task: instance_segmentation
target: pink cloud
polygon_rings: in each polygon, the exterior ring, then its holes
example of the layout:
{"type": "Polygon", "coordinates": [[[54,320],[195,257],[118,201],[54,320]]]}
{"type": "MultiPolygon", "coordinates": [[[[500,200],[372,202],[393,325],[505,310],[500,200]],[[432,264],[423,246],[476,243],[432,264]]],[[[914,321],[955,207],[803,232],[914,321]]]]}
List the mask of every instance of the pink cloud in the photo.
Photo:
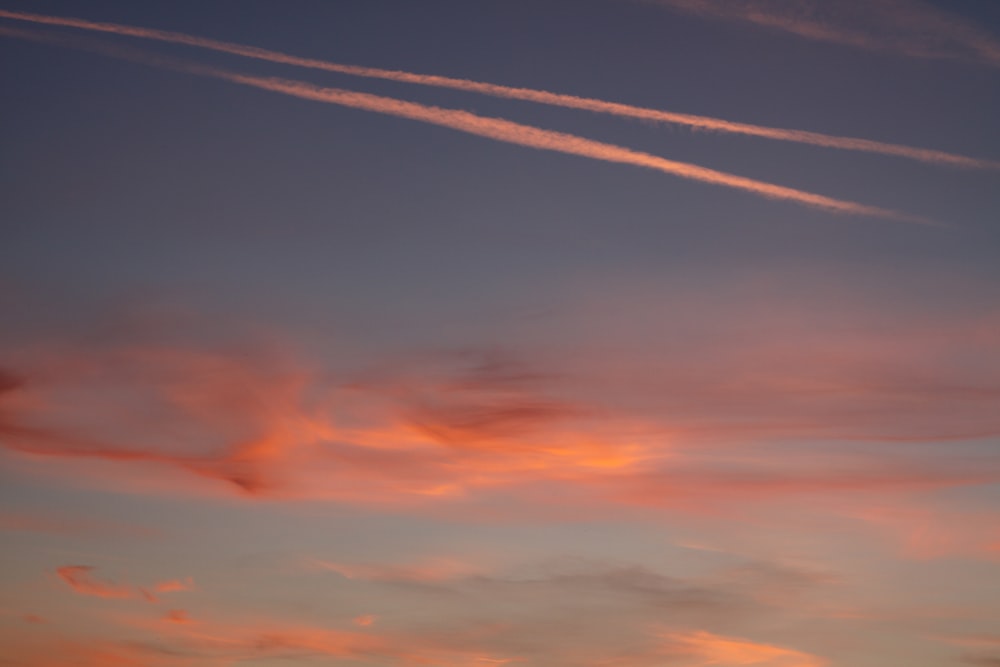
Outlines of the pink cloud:
{"type": "Polygon", "coordinates": [[[189,591],[194,589],[194,583],[190,578],[183,580],[172,580],[158,583],[149,588],[141,588],[104,581],[93,576],[94,567],[82,565],[69,565],[57,568],[56,574],[77,593],[95,597],[114,599],[143,599],[148,602],[155,603],[159,601],[155,593],[168,593],[180,591],[189,591]]]}
{"type": "MultiPolygon", "coordinates": [[[[861,306],[831,299],[820,312],[764,291],[767,317],[741,307],[717,309],[699,323],[696,306],[677,297],[662,321],[641,295],[592,294],[560,320],[560,329],[582,332],[546,353],[544,341],[522,362],[440,357],[332,374],[279,348],[249,355],[243,348],[138,342],[103,347],[35,344],[16,351],[18,378],[0,398],[5,406],[0,426],[10,462],[30,474],[58,474],[68,481],[136,492],[331,501],[417,512],[462,512],[484,516],[503,497],[506,512],[610,512],[647,507],[720,511],[783,498],[888,493],[900,497],[933,489],[988,484],[1000,479],[999,468],[956,457],[940,464],[895,443],[966,441],[1000,431],[994,400],[1000,395],[1000,367],[988,362],[997,338],[994,316],[963,317],[950,322],[901,315],[883,323],[861,306]],[[870,443],[866,448],[819,445],[844,441],[870,443]],[[611,303],[628,317],[602,311],[611,303]],[[722,332],[707,338],[696,327],[722,332]],[[682,314],[686,329],[672,324],[682,314]]],[[[43,524],[14,516],[11,526],[46,528],[43,524]]]]}

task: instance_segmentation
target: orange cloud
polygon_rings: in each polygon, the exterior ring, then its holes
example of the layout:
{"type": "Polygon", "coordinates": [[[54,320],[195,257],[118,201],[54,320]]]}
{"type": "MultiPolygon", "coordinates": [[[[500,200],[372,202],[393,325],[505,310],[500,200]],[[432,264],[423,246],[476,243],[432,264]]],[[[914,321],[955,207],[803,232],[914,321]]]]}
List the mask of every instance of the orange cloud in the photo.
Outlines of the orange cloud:
{"type": "Polygon", "coordinates": [[[159,593],[164,593],[195,590],[195,586],[192,578],[189,577],[183,580],[171,580],[158,583],[153,586],[152,591],[159,593]]]}
{"type": "Polygon", "coordinates": [[[577,423],[587,411],[544,396],[534,387],[462,386],[449,380],[439,383],[421,378],[368,387],[336,386],[292,365],[262,363],[227,354],[172,347],[128,346],[111,350],[22,350],[24,357],[38,356],[30,383],[5,397],[9,415],[0,428],[9,435],[4,444],[10,449],[52,466],[60,459],[76,459],[74,475],[86,474],[86,461],[170,468],[212,480],[222,480],[250,496],[309,497],[393,504],[404,498],[431,500],[459,496],[476,489],[502,487],[532,479],[572,479],[598,470],[627,470],[644,460],[647,446],[639,442],[615,442],[597,432],[602,426],[577,423]]]}
{"type": "Polygon", "coordinates": [[[136,591],[130,587],[101,581],[92,577],[91,572],[95,569],[91,566],[72,565],[58,568],[55,573],[75,591],[80,594],[104,598],[122,599],[135,597],[136,591]]]}
{"type": "Polygon", "coordinates": [[[821,658],[791,649],[734,638],[717,635],[704,631],[682,633],[666,633],[659,635],[666,643],[668,651],[681,655],[692,660],[691,667],[711,666],[732,667],[747,665],[754,665],[762,667],[821,667],[827,663],[821,658]]]}
{"type": "MultiPolygon", "coordinates": [[[[298,624],[294,625],[272,621],[246,621],[235,624],[191,620],[185,614],[181,623],[171,618],[169,623],[154,625],[131,623],[160,633],[162,640],[169,646],[219,660],[240,659],[264,660],[269,658],[291,660],[298,658],[323,657],[361,661],[378,661],[396,665],[433,665],[437,667],[472,667],[486,663],[503,664],[517,659],[463,645],[462,640],[452,641],[434,636],[403,634],[382,634],[368,630],[345,630],[298,624]]],[[[363,616],[355,620],[354,625],[364,628],[371,627],[375,617],[363,616]]]]}
{"type": "Polygon", "coordinates": [[[163,616],[163,620],[170,623],[175,623],[184,624],[191,623],[192,620],[187,611],[173,609],[175,610],[170,610],[163,616]]]}
{"type": "Polygon", "coordinates": [[[125,642],[99,639],[86,640],[54,638],[42,644],[17,645],[5,646],[5,657],[20,667],[66,667],[70,665],[77,667],[175,667],[179,664],[205,664],[191,661],[182,656],[159,654],[155,651],[125,642]]]}
{"type": "MultiPolygon", "coordinates": [[[[414,511],[488,512],[605,512],[628,506],[705,511],[803,495],[909,494],[936,488],[993,483],[1000,478],[1000,469],[965,456],[929,462],[919,448],[895,447],[894,442],[968,440],[1000,430],[994,399],[1000,394],[1000,366],[963,363],[966,358],[986,359],[997,340],[990,317],[944,325],[901,318],[890,327],[877,327],[849,308],[830,308],[822,315],[859,334],[827,336],[825,327],[800,325],[816,313],[773,299],[767,322],[733,313],[706,323],[717,335],[679,335],[664,322],[636,320],[654,341],[631,340],[607,313],[582,306],[562,324],[600,338],[573,340],[578,356],[551,355],[546,362],[521,363],[489,355],[439,356],[335,376],[284,351],[158,342],[120,342],[114,346],[30,345],[14,350],[19,380],[5,391],[0,426],[9,461],[28,474],[62,474],[68,480],[145,493],[238,493],[246,497],[327,500],[414,511]],[[826,446],[845,439],[869,442],[864,449],[826,446]],[[575,326],[575,316],[601,324],[575,326]]],[[[651,310],[639,299],[630,321],[651,310]]],[[[623,300],[599,295],[601,303],[623,300]]],[[[11,526],[31,524],[15,517],[11,526]]]]}

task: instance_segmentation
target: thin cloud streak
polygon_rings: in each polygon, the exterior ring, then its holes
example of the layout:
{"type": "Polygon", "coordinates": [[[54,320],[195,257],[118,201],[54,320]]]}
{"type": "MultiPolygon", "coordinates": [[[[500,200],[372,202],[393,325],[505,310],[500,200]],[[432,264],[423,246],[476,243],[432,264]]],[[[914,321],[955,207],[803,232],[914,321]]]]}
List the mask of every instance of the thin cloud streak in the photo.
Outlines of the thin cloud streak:
{"type": "Polygon", "coordinates": [[[841,214],[868,216],[926,225],[939,224],[922,217],[826,196],[723,172],[569,134],[530,126],[498,118],[479,116],[466,111],[431,106],[370,94],[320,86],[301,81],[253,76],[171,58],[156,56],[139,51],[96,44],[87,44],[35,32],[0,28],[0,35],[83,49],[164,69],[223,80],[294,97],[405,118],[440,126],[506,143],[589,158],[606,162],[637,166],[687,179],[746,191],[766,198],[793,202],[841,214]]]}
{"type": "Polygon", "coordinates": [[[1000,39],[957,15],[938,10],[926,3],[901,0],[858,0],[854,2],[818,2],[814,0],[645,0],[662,6],[708,18],[748,22],[767,28],[784,31],[806,39],[829,42],[874,51],[890,52],[917,58],[966,60],[993,67],[1000,67],[1000,39]]]}
{"type": "Polygon", "coordinates": [[[95,567],[86,565],[69,565],[56,568],[56,575],[78,594],[94,597],[110,599],[142,599],[150,603],[156,603],[160,601],[154,593],[170,593],[194,590],[194,582],[190,577],[184,580],[172,580],[155,584],[148,589],[135,587],[103,581],[94,577],[92,573],[95,567]]]}
{"type": "Polygon", "coordinates": [[[112,23],[95,22],[82,19],[0,10],[0,18],[100,32],[191,46],[264,61],[361,77],[450,89],[616,116],[685,126],[701,130],[744,135],[829,148],[874,153],[955,167],[981,169],[1000,169],[1000,162],[986,160],[940,151],[859,138],[831,135],[815,132],[756,125],[711,117],[655,109],[534,89],[516,87],[449,77],[342,64],[291,55],[265,49],[178,33],[112,23]]]}
{"type": "Polygon", "coordinates": [[[82,595],[113,599],[128,599],[136,596],[136,591],[130,587],[101,581],[92,577],[91,573],[94,568],[90,566],[76,565],[70,565],[57,568],[56,572],[59,577],[76,592],[82,595]]]}
{"type": "Polygon", "coordinates": [[[715,665],[720,666],[755,665],[762,667],[822,667],[828,663],[819,657],[787,648],[719,635],[704,631],[686,633],[665,633],[660,636],[667,642],[667,652],[676,652],[695,661],[690,663],[691,667],[715,665]]]}

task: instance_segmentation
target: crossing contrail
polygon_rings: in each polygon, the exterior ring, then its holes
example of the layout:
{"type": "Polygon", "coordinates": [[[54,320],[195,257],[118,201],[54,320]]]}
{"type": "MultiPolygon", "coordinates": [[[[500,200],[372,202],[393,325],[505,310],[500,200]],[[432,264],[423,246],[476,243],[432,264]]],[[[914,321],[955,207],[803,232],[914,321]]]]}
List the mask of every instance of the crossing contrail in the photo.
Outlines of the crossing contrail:
{"type": "Polygon", "coordinates": [[[737,134],[837,149],[875,153],[954,167],[985,169],[1000,169],[1000,162],[979,159],[936,150],[800,130],[769,127],[697,115],[640,107],[590,98],[448,77],[342,64],[302,57],[255,47],[168,31],[68,17],[51,16],[4,10],[0,10],[0,18],[128,36],[196,47],[270,62],[371,78],[472,92],[499,97],[650,121],[667,123],[723,133],[737,134]]]}
{"type": "Polygon", "coordinates": [[[561,132],[543,129],[499,118],[480,116],[467,111],[437,107],[372,94],[320,86],[305,82],[278,78],[252,76],[170,57],[150,54],[139,50],[90,41],[75,40],[57,35],[0,27],[0,35],[15,37],[87,50],[160,68],[213,78],[295,97],[420,121],[499,141],[543,150],[575,155],[608,162],[633,165],[688,179],[747,191],[762,197],[789,201],[838,213],[870,216],[924,224],[935,224],[925,219],[891,210],[839,199],[727,173],[561,132]]]}

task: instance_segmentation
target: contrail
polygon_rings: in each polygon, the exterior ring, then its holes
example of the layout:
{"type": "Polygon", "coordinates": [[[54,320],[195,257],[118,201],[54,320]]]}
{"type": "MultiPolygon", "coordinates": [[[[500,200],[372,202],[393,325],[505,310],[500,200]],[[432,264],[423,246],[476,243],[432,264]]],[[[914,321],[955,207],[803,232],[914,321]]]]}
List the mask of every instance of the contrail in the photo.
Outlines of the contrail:
{"type": "Polygon", "coordinates": [[[957,167],[987,169],[1000,169],[1000,162],[973,158],[937,150],[925,149],[858,138],[836,136],[808,131],[776,128],[689,114],[678,113],[526,88],[519,88],[455,78],[341,64],[301,57],[274,51],[174,32],[67,17],[48,16],[22,12],[0,10],[1,18],[129,36],[197,47],[260,60],[363,77],[452,89],[618,116],[680,125],[725,133],[739,134],[838,149],[868,152],[957,167]]]}
{"type": "Polygon", "coordinates": [[[886,209],[833,198],[673,160],[565,133],[543,129],[498,118],[479,116],[466,111],[430,106],[377,95],[321,86],[294,80],[246,75],[165,56],[154,55],[138,50],[31,31],[0,27],[0,35],[92,51],[160,68],[219,79],[286,95],[420,121],[503,142],[544,150],[576,155],[609,162],[634,165],[693,180],[744,190],[763,197],[794,202],[844,214],[863,215],[923,224],[937,224],[923,218],[886,209]]]}

